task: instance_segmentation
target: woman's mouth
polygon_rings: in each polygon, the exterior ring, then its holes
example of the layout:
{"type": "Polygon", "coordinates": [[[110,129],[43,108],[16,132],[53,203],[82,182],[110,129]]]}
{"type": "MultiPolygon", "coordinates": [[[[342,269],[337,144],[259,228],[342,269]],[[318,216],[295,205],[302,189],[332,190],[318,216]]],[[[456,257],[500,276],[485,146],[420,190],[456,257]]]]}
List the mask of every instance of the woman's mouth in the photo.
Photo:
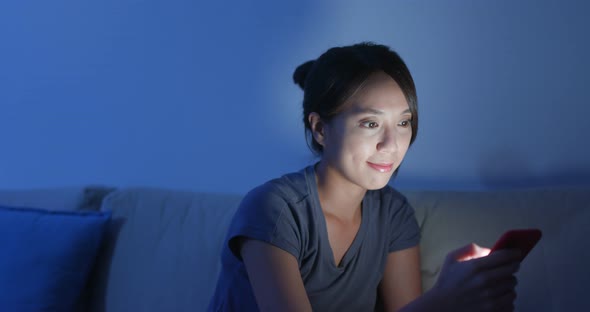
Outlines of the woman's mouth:
{"type": "Polygon", "coordinates": [[[389,164],[377,164],[369,162],[367,162],[369,166],[378,171],[382,173],[384,173],[391,172],[393,168],[393,163],[389,164]]]}

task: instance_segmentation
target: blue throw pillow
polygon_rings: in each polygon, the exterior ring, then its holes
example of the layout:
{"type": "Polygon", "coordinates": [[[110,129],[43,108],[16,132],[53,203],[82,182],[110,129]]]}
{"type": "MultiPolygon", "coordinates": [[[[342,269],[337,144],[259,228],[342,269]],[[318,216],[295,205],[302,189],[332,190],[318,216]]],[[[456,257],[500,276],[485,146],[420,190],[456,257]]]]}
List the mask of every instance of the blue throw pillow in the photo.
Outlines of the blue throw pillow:
{"type": "Polygon", "coordinates": [[[107,224],[111,216],[110,212],[49,211],[39,209],[0,207],[0,311],[71,311],[80,295],[94,263],[107,224]]]}

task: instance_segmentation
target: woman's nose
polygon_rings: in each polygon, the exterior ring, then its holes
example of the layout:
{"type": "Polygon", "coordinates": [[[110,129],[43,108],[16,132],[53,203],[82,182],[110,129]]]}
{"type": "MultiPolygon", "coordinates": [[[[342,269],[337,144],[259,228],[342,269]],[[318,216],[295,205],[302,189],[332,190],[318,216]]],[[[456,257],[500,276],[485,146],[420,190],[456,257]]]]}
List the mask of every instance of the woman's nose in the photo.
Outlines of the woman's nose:
{"type": "Polygon", "coordinates": [[[397,133],[394,131],[386,131],[381,137],[377,145],[377,150],[381,152],[393,152],[397,150],[397,133]]]}

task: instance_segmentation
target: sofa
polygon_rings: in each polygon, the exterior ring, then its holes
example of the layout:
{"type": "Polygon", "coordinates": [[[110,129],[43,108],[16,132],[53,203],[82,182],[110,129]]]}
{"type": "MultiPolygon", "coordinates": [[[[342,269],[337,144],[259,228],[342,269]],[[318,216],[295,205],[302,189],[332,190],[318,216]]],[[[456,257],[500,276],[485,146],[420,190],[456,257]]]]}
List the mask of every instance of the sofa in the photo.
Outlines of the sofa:
{"type": "MultiPolygon", "coordinates": [[[[115,188],[89,186],[77,188],[66,188],[0,191],[0,206],[29,207],[52,210],[73,210],[82,212],[109,211],[110,219],[104,230],[103,238],[84,285],[80,287],[75,310],[100,312],[157,311],[205,311],[214,288],[220,268],[220,254],[228,225],[243,195],[239,194],[204,193],[178,190],[147,188],[115,188]]],[[[585,297],[590,280],[590,272],[586,267],[590,262],[590,245],[587,240],[590,235],[590,188],[529,189],[477,192],[401,190],[413,205],[421,231],[422,278],[424,291],[432,287],[436,280],[446,252],[471,242],[490,247],[504,231],[516,228],[540,228],[543,232],[543,238],[522,263],[518,278],[516,311],[590,311],[590,301],[585,297]]]]}

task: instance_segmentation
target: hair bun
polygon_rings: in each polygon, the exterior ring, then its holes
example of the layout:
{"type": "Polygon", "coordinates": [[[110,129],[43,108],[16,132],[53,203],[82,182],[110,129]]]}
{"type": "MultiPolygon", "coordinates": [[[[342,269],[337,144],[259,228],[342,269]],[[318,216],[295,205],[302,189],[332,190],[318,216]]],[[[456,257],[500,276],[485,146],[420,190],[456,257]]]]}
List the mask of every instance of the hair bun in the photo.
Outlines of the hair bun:
{"type": "Polygon", "coordinates": [[[296,84],[299,85],[302,90],[304,90],[305,86],[305,81],[310,70],[314,64],[316,60],[310,60],[298,66],[295,71],[293,75],[293,79],[296,84]]]}

